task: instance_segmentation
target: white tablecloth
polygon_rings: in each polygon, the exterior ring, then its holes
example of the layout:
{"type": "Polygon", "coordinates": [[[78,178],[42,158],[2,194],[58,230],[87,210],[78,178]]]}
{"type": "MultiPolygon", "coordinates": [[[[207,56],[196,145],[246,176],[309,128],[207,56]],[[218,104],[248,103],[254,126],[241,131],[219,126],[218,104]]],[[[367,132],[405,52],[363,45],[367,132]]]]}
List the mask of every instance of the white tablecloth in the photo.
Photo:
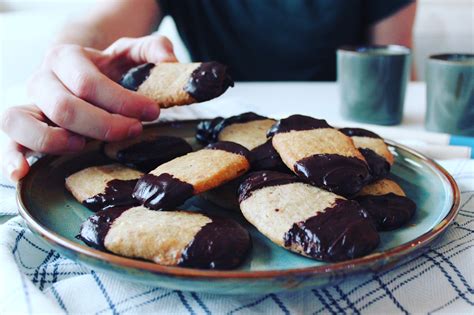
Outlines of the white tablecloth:
{"type": "MultiPolygon", "coordinates": [[[[269,314],[372,313],[474,313],[474,160],[459,160],[439,161],[456,179],[462,192],[461,209],[458,217],[439,243],[419,258],[413,259],[389,271],[376,274],[368,274],[361,278],[323,289],[309,289],[294,293],[227,297],[200,293],[174,291],[126,282],[82,266],[60,255],[28,230],[20,217],[15,217],[0,227],[0,314],[15,313],[85,313],[108,314],[137,313],[186,314],[236,314],[259,313],[269,314]]],[[[338,119],[336,88],[334,84],[297,83],[276,85],[256,84],[244,84],[240,90],[236,88],[218,102],[180,109],[163,114],[169,119],[176,118],[187,119],[220,115],[225,116],[251,110],[267,115],[280,117],[295,112],[326,118],[330,121],[338,119]]],[[[407,103],[407,113],[404,120],[405,129],[421,129],[424,85],[418,84],[409,87],[407,103]]],[[[14,198],[15,188],[4,180],[0,185],[0,215],[17,213],[14,198]]]]}

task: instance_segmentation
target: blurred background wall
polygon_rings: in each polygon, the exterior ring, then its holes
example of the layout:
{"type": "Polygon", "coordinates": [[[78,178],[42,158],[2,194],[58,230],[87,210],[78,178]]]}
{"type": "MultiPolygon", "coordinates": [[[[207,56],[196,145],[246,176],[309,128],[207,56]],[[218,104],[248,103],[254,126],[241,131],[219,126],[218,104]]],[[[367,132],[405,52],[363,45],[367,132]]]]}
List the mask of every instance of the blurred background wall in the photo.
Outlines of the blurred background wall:
{"type": "MultiPolygon", "coordinates": [[[[67,20],[86,13],[96,0],[0,0],[0,102],[9,104],[14,103],[25,102],[24,85],[28,77],[39,64],[43,55],[55,33],[67,20]]],[[[424,73],[424,60],[430,54],[442,52],[469,52],[474,53],[474,0],[418,0],[418,9],[414,33],[414,60],[416,64],[419,79],[423,81],[424,73]]],[[[179,61],[189,61],[189,56],[178,35],[173,22],[170,18],[166,18],[158,31],[170,37],[174,44],[179,61]]]]}

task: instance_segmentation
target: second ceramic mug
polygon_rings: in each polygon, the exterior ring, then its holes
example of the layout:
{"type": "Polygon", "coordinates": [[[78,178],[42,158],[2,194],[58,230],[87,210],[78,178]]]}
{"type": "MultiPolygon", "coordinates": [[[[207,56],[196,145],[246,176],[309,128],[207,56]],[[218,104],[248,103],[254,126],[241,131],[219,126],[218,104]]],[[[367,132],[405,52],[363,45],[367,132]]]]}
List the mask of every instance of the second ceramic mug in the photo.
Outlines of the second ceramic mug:
{"type": "Polygon", "coordinates": [[[341,113],[344,118],[361,122],[385,125],[392,125],[399,124],[402,119],[406,87],[410,71],[411,52],[409,48],[397,45],[389,45],[385,46],[371,46],[341,47],[337,52],[337,74],[341,99],[341,113]]]}
{"type": "Polygon", "coordinates": [[[432,56],[427,60],[426,67],[427,99],[427,109],[425,125],[428,130],[468,136],[474,136],[474,54],[442,54],[432,56]]]}

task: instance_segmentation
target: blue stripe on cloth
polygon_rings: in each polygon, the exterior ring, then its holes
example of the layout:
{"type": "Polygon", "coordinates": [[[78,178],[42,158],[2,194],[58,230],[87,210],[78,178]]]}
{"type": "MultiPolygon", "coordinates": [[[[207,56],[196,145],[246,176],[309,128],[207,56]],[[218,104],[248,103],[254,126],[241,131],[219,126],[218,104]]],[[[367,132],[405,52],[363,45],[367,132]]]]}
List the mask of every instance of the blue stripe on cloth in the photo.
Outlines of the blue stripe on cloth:
{"type": "MultiPolygon", "coordinates": [[[[159,300],[165,297],[169,296],[173,293],[175,292],[171,291],[158,296],[144,302],[131,306],[121,310],[122,313],[124,313],[132,309],[137,309],[143,306],[150,304],[159,300]]],[[[96,314],[98,314],[97,312],[96,314]]]]}
{"type": "Polygon", "coordinates": [[[465,301],[472,306],[474,306],[474,302],[470,301],[466,296],[467,295],[463,294],[456,284],[454,282],[452,278],[444,268],[441,264],[427,254],[423,254],[423,256],[430,260],[437,266],[448,281],[452,287],[461,298],[465,301]]]}
{"type": "Polygon", "coordinates": [[[31,304],[29,291],[27,287],[26,282],[23,275],[20,272],[20,278],[22,283],[23,293],[24,291],[25,301],[26,301],[28,314],[32,314],[32,306],[31,304]]]}
{"type": "Polygon", "coordinates": [[[345,300],[347,305],[352,309],[353,313],[359,315],[357,314],[361,314],[360,313],[348,297],[341,289],[339,285],[336,285],[334,288],[338,293],[341,297],[341,298],[345,300]]]}
{"type": "Polygon", "coordinates": [[[15,254],[16,250],[17,251],[20,241],[25,233],[27,231],[25,230],[24,230],[19,233],[18,234],[15,240],[14,246],[12,250],[12,254],[15,254]]]}
{"type": "Polygon", "coordinates": [[[323,294],[324,293],[331,305],[335,307],[337,309],[337,313],[340,314],[340,313],[344,313],[343,309],[341,307],[337,301],[336,303],[336,301],[330,293],[326,288],[321,289],[321,290],[323,294]]]}
{"type": "Polygon", "coordinates": [[[27,230],[23,227],[22,227],[21,231],[14,231],[19,235],[17,236],[18,242],[23,238],[23,240],[27,242],[30,245],[36,249],[44,253],[48,253],[48,250],[45,249],[35,244],[30,240],[28,238],[24,237],[24,235],[27,230]],[[21,237],[20,235],[21,233],[21,237]]]}
{"type": "Polygon", "coordinates": [[[9,189],[15,190],[16,188],[14,186],[2,184],[0,182],[0,187],[4,188],[9,189]]]}
{"type": "Polygon", "coordinates": [[[474,230],[467,228],[463,226],[456,222],[453,222],[453,224],[456,228],[464,230],[469,232],[474,233],[474,230]]]}
{"type": "Polygon", "coordinates": [[[41,268],[45,265],[54,254],[54,252],[55,251],[51,250],[40,265],[36,267],[32,280],[33,284],[36,284],[38,281],[39,272],[41,268]]]}
{"type": "Polygon", "coordinates": [[[67,314],[68,312],[65,305],[63,300],[62,299],[54,286],[54,285],[50,287],[53,295],[58,303],[59,307],[60,306],[67,314]]]}
{"type": "MultiPolygon", "coordinates": [[[[43,271],[42,269],[41,277],[39,283],[39,288],[42,292],[44,290],[44,286],[46,279],[46,275],[47,269],[49,266],[49,264],[51,264],[58,260],[59,256],[60,255],[56,253],[53,250],[50,252],[55,253],[54,256],[51,262],[49,262],[42,267],[43,271]]],[[[54,274],[53,275],[54,277],[54,274]]]]}
{"type": "Polygon", "coordinates": [[[199,297],[195,292],[192,292],[191,295],[198,304],[204,311],[207,315],[211,315],[212,314],[210,310],[209,309],[199,297]]]}
{"type": "Polygon", "coordinates": [[[270,294],[270,296],[272,299],[283,312],[286,315],[290,315],[290,313],[288,309],[280,299],[274,294],[270,294]]]}
{"type": "Polygon", "coordinates": [[[325,310],[330,312],[331,314],[336,315],[338,315],[337,314],[323,298],[320,294],[317,289],[310,290],[313,292],[313,293],[323,305],[325,307],[318,309],[314,314],[318,313],[321,311],[325,310]]]}
{"type": "MultiPolygon", "coordinates": [[[[117,307],[127,302],[132,300],[149,294],[155,292],[159,290],[163,290],[162,288],[156,287],[156,288],[149,290],[146,291],[139,294],[128,297],[125,299],[121,301],[116,302],[115,305],[117,307]]],[[[109,309],[107,308],[99,311],[95,314],[100,314],[109,311],[109,309]]]]}
{"type": "Polygon", "coordinates": [[[227,313],[228,315],[233,314],[242,310],[245,309],[251,308],[261,303],[269,298],[269,295],[266,295],[261,298],[256,300],[256,301],[243,305],[232,310],[227,313]]]}
{"type": "Polygon", "coordinates": [[[196,314],[195,312],[190,305],[182,292],[182,291],[177,290],[174,292],[176,292],[180,300],[185,307],[191,315],[195,315],[196,314]]]}
{"type": "Polygon", "coordinates": [[[105,298],[110,308],[110,309],[114,315],[118,314],[118,312],[116,310],[115,306],[110,297],[108,293],[105,288],[104,284],[102,282],[99,278],[95,271],[92,270],[91,273],[100,290],[105,298]]]}
{"type": "Polygon", "coordinates": [[[397,308],[405,314],[408,314],[408,312],[395,297],[382,280],[377,274],[373,274],[374,278],[383,289],[392,302],[394,303],[397,308]]]}
{"type": "Polygon", "coordinates": [[[464,285],[469,292],[474,294],[474,288],[470,286],[465,278],[461,273],[457,267],[449,260],[447,258],[443,253],[438,252],[434,250],[430,250],[430,252],[432,252],[436,254],[444,260],[448,265],[456,274],[460,280],[464,285]]]}

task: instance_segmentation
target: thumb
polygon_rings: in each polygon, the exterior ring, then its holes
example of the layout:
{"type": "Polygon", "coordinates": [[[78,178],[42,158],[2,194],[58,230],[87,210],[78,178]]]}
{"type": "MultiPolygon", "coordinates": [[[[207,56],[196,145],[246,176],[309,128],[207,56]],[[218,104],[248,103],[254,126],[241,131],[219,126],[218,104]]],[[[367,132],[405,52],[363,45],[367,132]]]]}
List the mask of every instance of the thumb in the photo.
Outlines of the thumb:
{"type": "Polygon", "coordinates": [[[158,35],[150,35],[139,38],[122,38],[118,40],[106,49],[105,48],[104,53],[114,55],[119,55],[128,59],[132,62],[138,64],[149,63],[172,62],[177,62],[176,56],[175,56],[172,43],[167,37],[158,35]]]}

